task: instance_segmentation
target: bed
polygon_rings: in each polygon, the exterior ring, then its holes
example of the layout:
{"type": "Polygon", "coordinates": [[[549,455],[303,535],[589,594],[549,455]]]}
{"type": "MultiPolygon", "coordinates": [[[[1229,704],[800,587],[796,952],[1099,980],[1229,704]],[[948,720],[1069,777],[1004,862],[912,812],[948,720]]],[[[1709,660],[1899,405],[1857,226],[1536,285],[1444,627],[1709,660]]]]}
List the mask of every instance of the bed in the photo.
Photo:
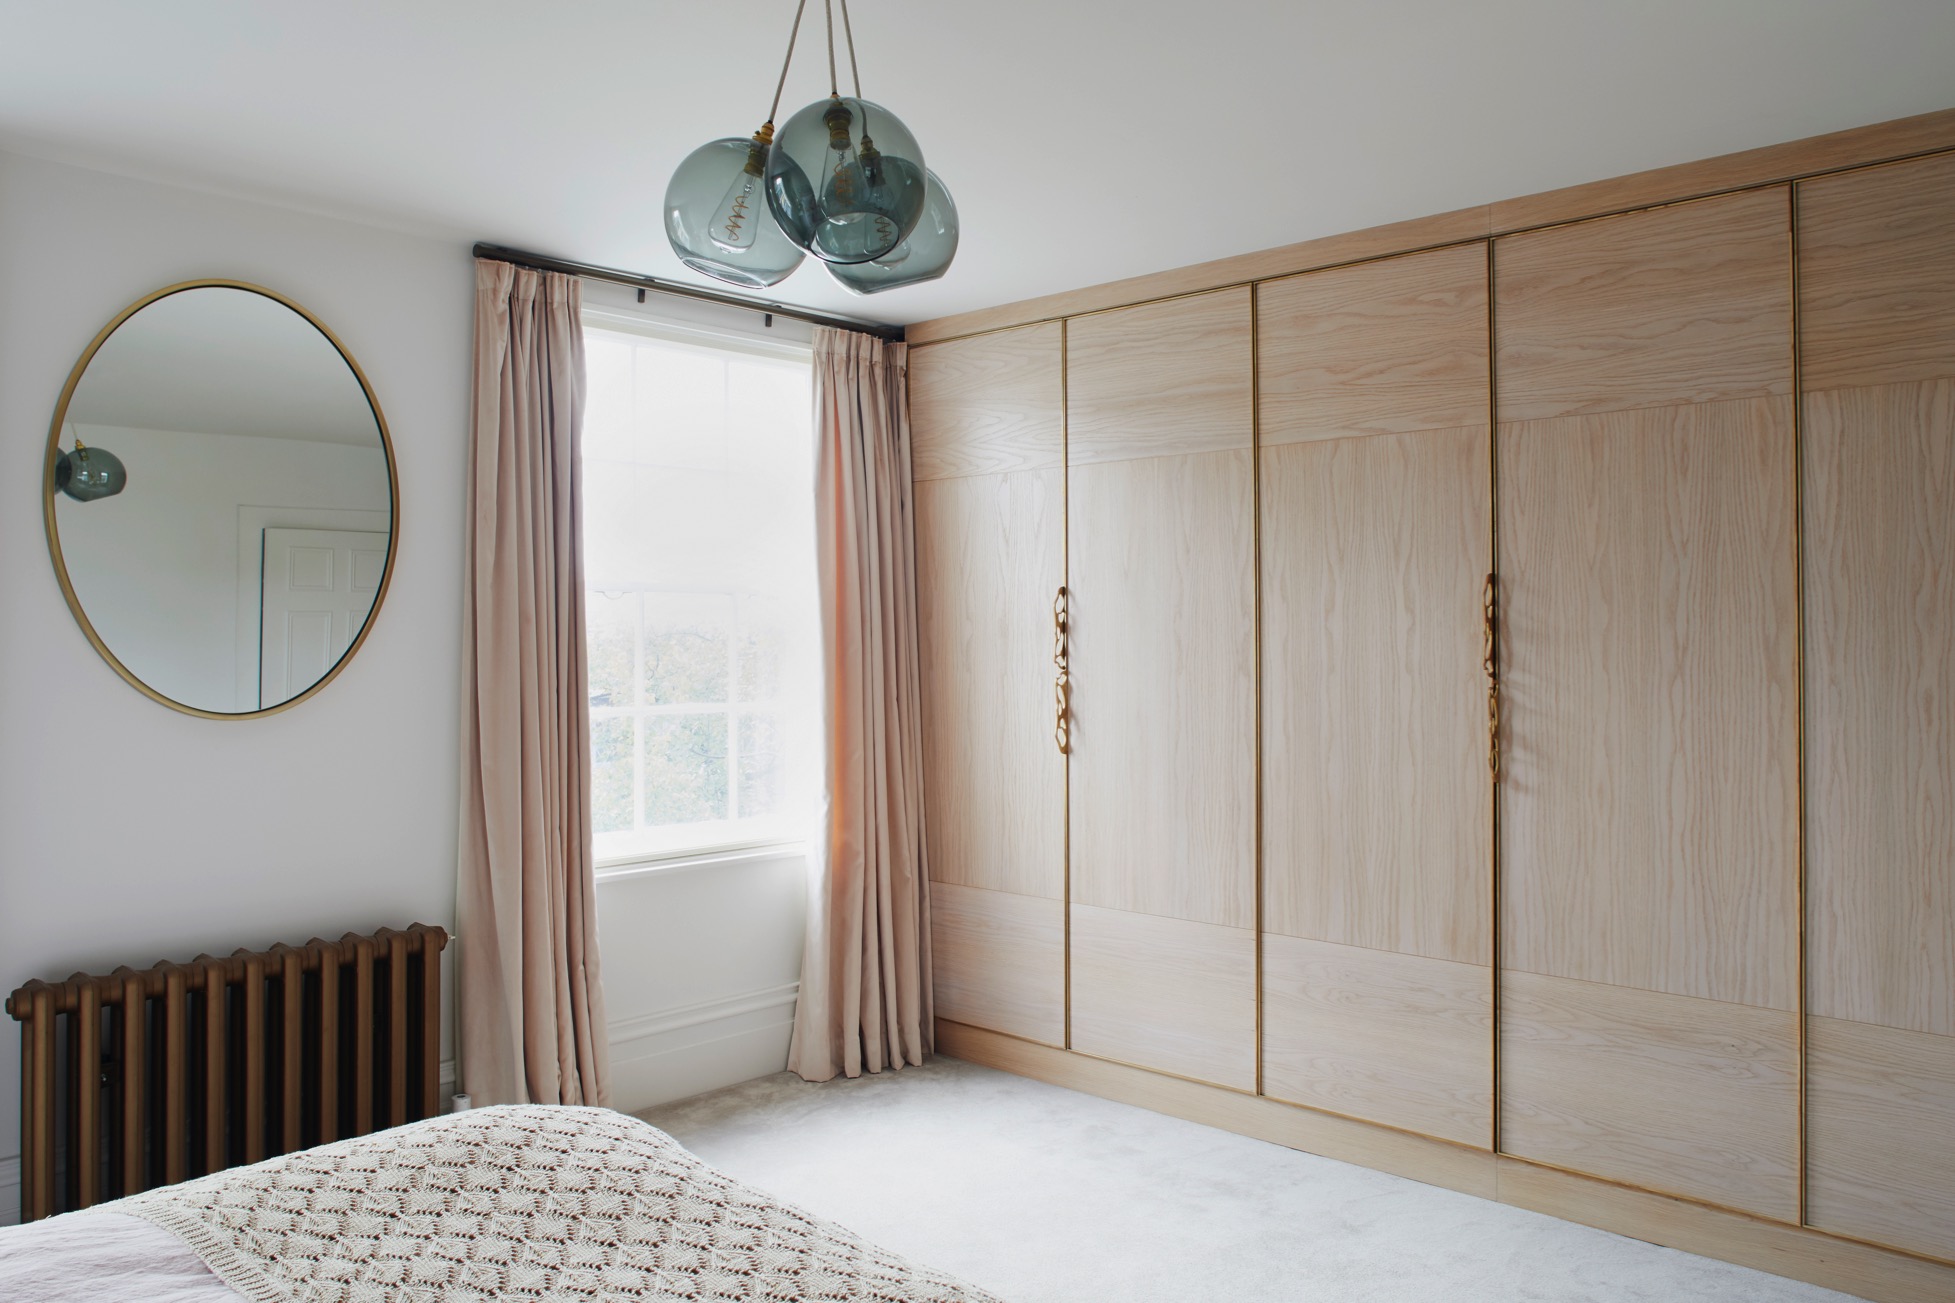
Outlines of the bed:
{"type": "Polygon", "coordinates": [[[604,1108],[515,1106],[478,1109],[300,1152],[0,1232],[0,1298],[12,1303],[378,1303],[475,1303],[479,1301],[804,1300],[862,1303],[999,1303],[994,1297],[918,1265],[720,1173],[644,1122],[604,1108]]]}

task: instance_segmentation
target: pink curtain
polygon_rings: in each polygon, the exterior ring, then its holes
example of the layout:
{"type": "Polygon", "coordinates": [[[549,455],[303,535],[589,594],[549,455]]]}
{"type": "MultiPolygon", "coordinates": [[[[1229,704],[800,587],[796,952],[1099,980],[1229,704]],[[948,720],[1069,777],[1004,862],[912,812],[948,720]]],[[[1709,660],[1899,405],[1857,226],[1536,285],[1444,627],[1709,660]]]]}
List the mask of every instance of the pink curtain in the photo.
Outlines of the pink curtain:
{"type": "Polygon", "coordinates": [[[479,259],[474,344],[474,388],[464,615],[464,708],[458,896],[458,1010],[461,1086],[479,1103],[605,1103],[606,1045],[594,902],[582,545],[580,434],[585,392],[580,283],[574,278],[479,259]]]}
{"type": "Polygon", "coordinates": [[[816,329],[814,347],[817,554],[821,619],[828,811],[810,902],[808,937],[790,1058],[791,1069],[813,1082],[920,1063],[934,1045],[927,883],[922,804],[919,665],[905,346],[846,331],[816,329]]]}

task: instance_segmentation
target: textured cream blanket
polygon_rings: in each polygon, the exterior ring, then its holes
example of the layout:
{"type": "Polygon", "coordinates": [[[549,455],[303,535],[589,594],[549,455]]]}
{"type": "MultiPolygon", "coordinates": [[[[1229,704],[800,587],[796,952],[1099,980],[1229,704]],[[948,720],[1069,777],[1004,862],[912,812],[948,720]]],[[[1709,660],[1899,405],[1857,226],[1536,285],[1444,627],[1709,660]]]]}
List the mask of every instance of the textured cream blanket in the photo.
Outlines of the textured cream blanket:
{"type": "Polygon", "coordinates": [[[103,1208],[144,1218],[185,1240],[225,1283],[259,1303],[457,1303],[496,1300],[687,1300],[845,1300],[863,1303],[999,1303],[992,1297],[880,1249],[844,1230],[742,1185],[700,1161],[650,1125],[607,1109],[526,1107],[484,1108],[316,1148],[118,1201],[103,1208]]]}

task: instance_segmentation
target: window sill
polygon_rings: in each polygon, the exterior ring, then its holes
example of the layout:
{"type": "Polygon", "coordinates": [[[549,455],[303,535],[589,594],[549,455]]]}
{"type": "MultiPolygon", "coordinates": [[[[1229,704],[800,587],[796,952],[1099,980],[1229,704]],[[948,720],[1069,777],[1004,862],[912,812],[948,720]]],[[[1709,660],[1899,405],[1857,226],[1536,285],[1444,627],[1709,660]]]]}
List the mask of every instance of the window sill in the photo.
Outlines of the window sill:
{"type": "Polygon", "coordinates": [[[644,876],[715,868],[734,864],[806,856],[808,848],[805,842],[786,841],[735,844],[600,861],[595,867],[595,876],[599,884],[644,876]]]}

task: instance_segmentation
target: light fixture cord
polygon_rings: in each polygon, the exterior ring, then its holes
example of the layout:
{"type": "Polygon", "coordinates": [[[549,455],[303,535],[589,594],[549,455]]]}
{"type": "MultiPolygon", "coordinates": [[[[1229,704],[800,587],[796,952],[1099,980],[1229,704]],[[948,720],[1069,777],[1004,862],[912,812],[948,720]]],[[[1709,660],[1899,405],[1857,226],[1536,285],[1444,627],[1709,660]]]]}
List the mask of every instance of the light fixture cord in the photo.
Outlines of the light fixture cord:
{"type": "Polygon", "coordinates": [[[839,95],[836,69],[835,46],[833,39],[833,0],[824,0],[828,59],[831,77],[831,97],[839,95]]]}
{"type": "Polygon", "coordinates": [[[806,0],[799,0],[791,30],[790,38],[773,101],[766,121],[770,125],[774,122],[784,89],[785,81],[798,38],[798,30],[806,5],[806,0]]]}
{"type": "Polygon", "coordinates": [[[852,29],[848,8],[848,0],[840,0],[840,5],[852,76],[855,98],[860,100],[862,96],[857,59],[852,37],[852,29]]]}

